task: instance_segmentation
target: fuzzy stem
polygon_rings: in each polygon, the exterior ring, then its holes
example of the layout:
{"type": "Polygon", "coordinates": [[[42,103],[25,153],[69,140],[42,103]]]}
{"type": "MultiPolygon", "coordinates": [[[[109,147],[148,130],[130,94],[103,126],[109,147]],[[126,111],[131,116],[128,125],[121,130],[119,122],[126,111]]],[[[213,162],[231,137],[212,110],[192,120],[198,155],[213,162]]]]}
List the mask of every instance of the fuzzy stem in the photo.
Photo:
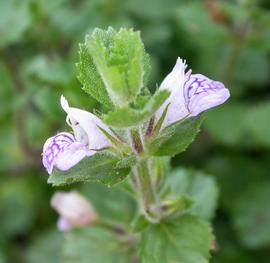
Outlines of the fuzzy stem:
{"type": "Polygon", "coordinates": [[[158,223],[162,216],[160,207],[161,207],[158,196],[156,192],[156,186],[153,180],[153,175],[154,177],[152,166],[153,165],[152,158],[144,154],[144,145],[142,140],[143,136],[140,132],[140,130],[136,128],[132,128],[130,131],[130,135],[132,143],[133,148],[137,155],[137,160],[138,160],[137,164],[133,167],[132,172],[133,176],[132,179],[133,185],[137,194],[138,201],[140,209],[142,213],[149,222],[154,223],[158,223]]]}
{"type": "Polygon", "coordinates": [[[161,218],[160,205],[159,199],[157,198],[156,187],[153,182],[150,168],[151,164],[151,160],[149,159],[141,159],[134,169],[133,172],[135,178],[137,193],[138,191],[138,196],[140,208],[146,219],[152,223],[157,223],[159,222],[161,218]]]}

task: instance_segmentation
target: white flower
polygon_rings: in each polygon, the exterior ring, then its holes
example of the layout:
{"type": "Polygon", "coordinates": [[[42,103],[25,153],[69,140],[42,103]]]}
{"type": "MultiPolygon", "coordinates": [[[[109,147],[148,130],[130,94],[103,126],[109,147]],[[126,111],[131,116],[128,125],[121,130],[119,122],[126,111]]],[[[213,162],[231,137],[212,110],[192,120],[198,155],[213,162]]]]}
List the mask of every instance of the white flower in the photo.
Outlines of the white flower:
{"type": "Polygon", "coordinates": [[[67,231],[75,227],[81,227],[86,226],[90,224],[98,218],[95,211],[91,204],[81,195],[75,191],[71,192],[56,192],[53,196],[51,200],[51,206],[58,212],[60,216],[57,225],[58,229],[62,231],[67,231]]]}
{"type": "Polygon", "coordinates": [[[167,89],[171,92],[170,96],[160,108],[155,115],[157,121],[160,117],[168,105],[167,113],[162,126],[164,128],[171,124],[187,117],[197,116],[201,112],[221,104],[225,102],[230,96],[229,90],[221,82],[212,80],[201,74],[191,74],[191,69],[186,73],[187,65],[182,59],[178,58],[173,69],[166,77],[160,85],[160,89],[167,89]]]}
{"type": "Polygon", "coordinates": [[[111,135],[111,132],[107,126],[97,117],[92,113],[76,108],[70,107],[66,99],[61,95],[61,105],[67,114],[67,122],[73,130],[74,136],[71,134],[66,132],[62,132],[48,139],[45,143],[43,149],[43,163],[49,174],[51,174],[54,166],[63,171],[68,170],[82,160],[84,157],[93,155],[99,150],[112,146],[111,143],[101,130],[102,129],[111,135]]]}

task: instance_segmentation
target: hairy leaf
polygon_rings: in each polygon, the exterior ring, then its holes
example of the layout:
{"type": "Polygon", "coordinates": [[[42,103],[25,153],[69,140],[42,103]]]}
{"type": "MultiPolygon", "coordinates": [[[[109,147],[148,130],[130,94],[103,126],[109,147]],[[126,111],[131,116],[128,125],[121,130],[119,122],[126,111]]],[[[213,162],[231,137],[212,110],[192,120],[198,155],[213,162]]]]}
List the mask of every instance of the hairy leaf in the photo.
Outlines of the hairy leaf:
{"type": "Polygon", "coordinates": [[[184,151],[192,142],[199,131],[203,118],[199,117],[197,118],[189,118],[183,121],[180,121],[167,127],[155,136],[151,137],[147,143],[148,145],[148,149],[152,154],[157,156],[168,155],[175,155],[184,151]]]}
{"type": "Polygon", "coordinates": [[[207,263],[210,257],[210,253],[209,253],[213,237],[211,229],[208,223],[192,215],[185,215],[170,221],[165,221],[155,225],[150,226],[143,234],[139,245],[140,253],[143,263],[207,263]]]}
{"type": "Polygon", "coordinates": [[[127,176],[130,171],[130,167],[121,168],[117,168],[117,163],[121,160],[114,155],[108,152],[100,152],[90,157],[86,157],[80,162],[78,164],[67,171],[61,171],[55,168],[52,173],[47,182],[56,186],[64,185],[82,181],[96,181],[104,183],[110,185],[117,183],[127,176]]]}
{"type": "Polygon", "coordinates": [[[109,95],[112,102],[116,105],[125,105],[134,101],[141,91],[145,84],[149,71],[149,61],[148,56],[145,52],[143,44],[140,37],[140,33],[132,30],[122,29],[118,32],[110,28],[107,31],[99,29],[95,29],[91,36],[87,36],[85,45],[100,76],[109,95]]]}
{"type": "Polygon", "coordinates": [[[96,68],[90,55],[87,50],[86,43],[85,43],[81,45],[80,46],[79,54],[80,60],[78,64],[77,63],[78,74],[78,78],[82,84],[83,85],[82,89],[98,101],[106,106],[110,108],[112,107],[112,103],[108,95],[107,91],[103,82],[99,74],[98,73],[96,68]]]}

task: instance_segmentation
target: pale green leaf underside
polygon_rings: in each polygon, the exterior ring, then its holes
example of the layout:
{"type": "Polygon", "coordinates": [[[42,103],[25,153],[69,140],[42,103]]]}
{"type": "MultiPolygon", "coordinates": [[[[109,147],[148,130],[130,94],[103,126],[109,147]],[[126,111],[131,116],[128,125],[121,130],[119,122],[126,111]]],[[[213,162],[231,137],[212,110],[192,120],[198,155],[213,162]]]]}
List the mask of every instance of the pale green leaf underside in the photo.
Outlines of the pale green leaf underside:
{"type": "Polygon", "coordinates": [[[150,139],[148,143],[148,148],[150,152],[154,155],[159,156],[168,155],[172,156],[182,152],[190,145],[195,138],[200,129],[201,124],[204,118],[201,117],[194,118],[189,118],[183,121],[180,121],[168,127],[163,130],[156,136],[150,139]]]}
{"type": "Polygon", "coordinates": [[[213,237],[211,228],[209,224],[196,216],[188,215],[183,216],[173,220],[150,226],[142,235],[142,238],[139,245],[140,253],[143,263],[207,263],[210,257],[210,253],[209,253],[213,237]]]}
{"type": "Polygon", "coordinates": [[[117,163],[121,160],[114,155],[108,152],[100,152],[90,157],[86,157],[80,162],[78,164],[67,171],[61,171],[55,168],[52,173],[47,182],[56,186],[64,185],[84,181],[92,181],[101,182],[110,185],[112,185],[119,182],[129,174],[131,168],[117,168],[117,163]]]}
{"type": "Polygon", "coordinates": [[[104,116],[104,120],[107,124],[112,126],[121,128],[125,127],[129,127],[138,125],[143,122],[147,119],[151,118],[168,97],[169,97],[170,93],[166,90],[159,90],[153,95],[143,109],[133,109],[129,107],[125,107],[117,108],[113,111],[104,116]]]}

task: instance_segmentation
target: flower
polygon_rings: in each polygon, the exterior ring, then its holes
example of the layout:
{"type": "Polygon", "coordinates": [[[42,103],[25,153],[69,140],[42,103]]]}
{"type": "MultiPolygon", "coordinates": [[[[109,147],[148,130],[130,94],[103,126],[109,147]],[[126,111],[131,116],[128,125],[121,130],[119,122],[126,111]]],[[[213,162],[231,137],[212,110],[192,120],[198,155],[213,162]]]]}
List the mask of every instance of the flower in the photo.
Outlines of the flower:
{"type": "Polygon", "coordinates": [[[67,170],[74,166],[85,157],[94,155],[97,151],[111,146],[111,143],[101,130],[102,129],[111,135],[111,132],[107,126],[97,117],[93,114],[89,112],[75,108],[70,107],[64,96],[61,96],[61,106],[67,114],[66,120],[68,124],[73,130],[74,136],[72,134],[65,132],[61,132],[50,138],[45,142],[43,149],[43,157],[42,161],[49,174],[51,174],[54,166],[63,171],[67,170]]]}
{"type": "Polygon", "coordinates": [[[81,227],[89,225],[97,219],[97,216],[95,211],[91,204],[81,195],[77,191],[65,192],[61,192],[59,191],[54,194],[51,200],[51,206],[58,212],[60,216],[57,223],[57,226],[60,231],[66,231],[70,230],[75,227],[81,227]]]}
{"type": "Polygon", "coordinates": [[[186,72],[187,64],[182,59],[178,58],[173,69],[166,77],[161,84],[160,89],[167,89],[171,92],[170,96],[160,108],[155,115],[156,119],[159,119],[162,115],[165,109],[168,107],[166,116],[162,125],[162,129],[171,124],[187,117],[193,117],[208,109],[224,103],[230,96],[229,90],[221,82],[209,79],[209,78],[201,74],[192,74],[191,70],[186,72]]]}

